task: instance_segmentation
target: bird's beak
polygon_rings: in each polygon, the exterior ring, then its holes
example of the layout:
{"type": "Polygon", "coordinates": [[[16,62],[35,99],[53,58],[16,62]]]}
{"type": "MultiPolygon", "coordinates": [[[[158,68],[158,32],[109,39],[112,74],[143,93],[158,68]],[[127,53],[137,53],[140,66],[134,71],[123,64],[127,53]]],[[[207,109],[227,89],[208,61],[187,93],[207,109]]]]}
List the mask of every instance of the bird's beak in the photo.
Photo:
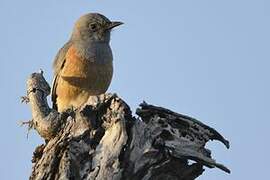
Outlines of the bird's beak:
{"type": "Polygon", "coordinates": [[[109,30],[121,25],[125,23],[122,22],[114,21],[115,22],[111,22],[108,26],[107,29],[109,30]]]}

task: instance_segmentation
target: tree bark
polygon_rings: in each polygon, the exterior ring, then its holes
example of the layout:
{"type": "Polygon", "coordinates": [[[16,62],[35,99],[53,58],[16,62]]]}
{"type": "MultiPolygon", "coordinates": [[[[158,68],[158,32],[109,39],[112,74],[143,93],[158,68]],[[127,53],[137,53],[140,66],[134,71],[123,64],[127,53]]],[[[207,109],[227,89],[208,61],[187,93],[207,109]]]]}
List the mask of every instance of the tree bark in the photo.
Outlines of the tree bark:
{"type": "Polygon", "coordinates": [[[30,177],[31,180],[48,180],[63,179],[75,180],[79,179],[96,180],[123,180],[127,179],[134,180],[193,180],[202,174],[204,170],[204,166],[211,168],[217,167],[224,171],[230,173],[229,169],[211,158],[211,151],[205,148],[205,144],[210,140],[217,140],[222,142],[229,149],[229,142],[222,137],[216,130],[191,117],[176,113],[164,108],[150,105],[144,101],[136,111],[137,117],[132,116],[132,112],[127,104],[115,94],[104,94],[97,96],[90,97],[85,105],[77,109],[70,109],[63,113],[59,113],[49,107],[46,99],[50,92],[50,88],[43,76],[42,72],[40,73],[33,73],[27,81],[27,94],[32,112],[33,118],[31,125],[40,135],[45,141],[45,143],[36,148],[32,159],[33,165],[32,173],[30,177]]]}

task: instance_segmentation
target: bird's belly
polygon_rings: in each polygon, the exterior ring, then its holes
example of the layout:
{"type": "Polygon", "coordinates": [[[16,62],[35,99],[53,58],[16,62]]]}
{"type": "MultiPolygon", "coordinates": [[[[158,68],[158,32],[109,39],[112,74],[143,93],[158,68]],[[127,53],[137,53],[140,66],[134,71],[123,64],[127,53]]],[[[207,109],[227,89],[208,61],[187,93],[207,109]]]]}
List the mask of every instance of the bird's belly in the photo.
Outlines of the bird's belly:
{"type": "Polygon", "coordinates": [[[90,62],[85,60],[80,61],[78,60],[74,62],[66,62],[65,67],[62,71],[58,84],[57,91],[57,104],[59,112],[63,111],[68,108],[74,107],[77,108],[86,102],[90,96],[98,95],[106,92],[111,82],[113,71],[112,61],[108,61],[107,63],[99,64],[94,62],[90,62]]]}

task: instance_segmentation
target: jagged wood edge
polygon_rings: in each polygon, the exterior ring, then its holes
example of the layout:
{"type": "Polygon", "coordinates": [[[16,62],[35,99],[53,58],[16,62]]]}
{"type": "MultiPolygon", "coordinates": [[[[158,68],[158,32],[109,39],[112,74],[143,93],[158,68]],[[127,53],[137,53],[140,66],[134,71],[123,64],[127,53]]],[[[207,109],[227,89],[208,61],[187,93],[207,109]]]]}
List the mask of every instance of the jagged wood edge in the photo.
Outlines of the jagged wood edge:
{"type": "MultiPolygon", "coordinates": [[[[170,176],[172,172],[177,179],[183,179],[187,177],[194,179],[203,172],[202,165],[210,167],[218,167],[227,172],[229,172],[228,168],[215,162],[210,155],[210,151],[204,148],[206,141],[215,139],[221,141],[229,148],[228,141],[223,138],[217,131],[192,118],[171,111],[167,109],[146,104],[141,104],[141,108],[136,111],[143,121],[134,119],[127,104],[115,95],[105,95],[94,97],[88,101],[88,105],[76,112],[68,112],[60,114],[48,107],[46,98],[49,93],[49,86],[44,78],[42,73],[33,73],[28,80],[28,97],[32,110],[34,127],[38,132],[48,143],[38,148],[33,159],[34,165],[31,179],[40,179],[44,178],[55,179],[59,174],[51,174],[64,168],[66,173],[62,174],[68,179],[75,175],[81,178],[100,179],[107,177],[113,177],[117,179],[126,178],[135,179],[165,176],[164,177],[170,176]],[[80,127],[80,122],[84,122],[79,129],[73,128],[73,136],[79,139],[83,138],[95,140],[95,135],[87,135],[96,132],[99,138],[97,142],[83,145],[89,146],[87,150],[91,156],[96,153],[97,150],[109,153],[108,149],[114,144],[108,145],[107,149],[98,147],[110,134],[116,132],[105,128],[103,134],[97,131],[103,123],[99,124],[100,118],[94,118],[99,112],[102,105],[113,102],[111,100],[118,101],[123,106],[120,121],[120,127],[122,134],[122,140],[119,144],[118,152],[115,153],[113,162],[118,165],[107,172],[108,160],[101,162],[100,157],[95,159],[90,158],[87,167],[90,167],[89,163],[91,162],[91,169],[85,170],[74,171],[74,163],[79,156],[75,156],[70,152],[64,149],[77,143],[71,138],[72,141],[67,141],[70,137],[72,127],[77,123],[80,127]],[[194,142],[199,143],[191,148],[197,147],[198,152],[187,150],[182,146],[173,146],[168,136],[174,137],[175,140],[183,141],[183,137],[179,134],[172,133],[168,135],[171,131],[163,131],[164,123],[171,126],[173,122],[181,120],[183,123],[201,130],[206,133],[206,137],[199,141],[194,142]],[[75,158],[64,161],[59,160],[59,154],[63,159],[63,155],[75,158]],[[52,164],[46,169],[37,169],[42,166],[42,162],[52,164]],[[189,165],[187,159],[195,160],[197,163],[189,165]],[[176,163],[180,167],[179,171],[173,172],[176,163]],[[161,168],[168,169],[168,172],[163,172],[161,168]],[[163,124],[158,123],[163,117],[163,124]],[[140,149],[139,141],[143,143],[140,149]],[[70,162],[69,166],[64,162],[70,162]],[[63,167],[69,167],[68,171],[63,167]],[[192,154],[186,154],[182,152],[187,152],[192,154]],[[97,113],[93,117],[93,112],[97,113]],[[52,153],[47,153],[53,149],[52,153]],[[113,173],[117,170],[118,173],[113,173]],[[155,132],[154,126],[157,130],[155,132]],[[128,177],[132,175],[132,178],[128,177]]],[[[106,123],[104,124],[109,127],[114,127],[114,124],[106,123]]],[[[106,121],[111,121],[109,117],[106,121]]],[[[179,145],[179,141],[174,143],[179,145]]],[[[196,134],[196,131],[191,133],[196,134]]]]}

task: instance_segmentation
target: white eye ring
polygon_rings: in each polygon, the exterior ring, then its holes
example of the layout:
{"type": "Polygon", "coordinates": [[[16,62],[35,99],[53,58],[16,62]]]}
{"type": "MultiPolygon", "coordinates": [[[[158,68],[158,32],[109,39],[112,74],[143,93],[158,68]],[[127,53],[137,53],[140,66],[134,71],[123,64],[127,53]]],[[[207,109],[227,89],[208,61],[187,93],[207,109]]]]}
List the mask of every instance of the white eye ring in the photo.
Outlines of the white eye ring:
{"type": "Polygon", "coordinates": [[[90,29],[92,30],[96,30],[97,28],[97,24],[93,23],[89,25],[90,29]]]}

